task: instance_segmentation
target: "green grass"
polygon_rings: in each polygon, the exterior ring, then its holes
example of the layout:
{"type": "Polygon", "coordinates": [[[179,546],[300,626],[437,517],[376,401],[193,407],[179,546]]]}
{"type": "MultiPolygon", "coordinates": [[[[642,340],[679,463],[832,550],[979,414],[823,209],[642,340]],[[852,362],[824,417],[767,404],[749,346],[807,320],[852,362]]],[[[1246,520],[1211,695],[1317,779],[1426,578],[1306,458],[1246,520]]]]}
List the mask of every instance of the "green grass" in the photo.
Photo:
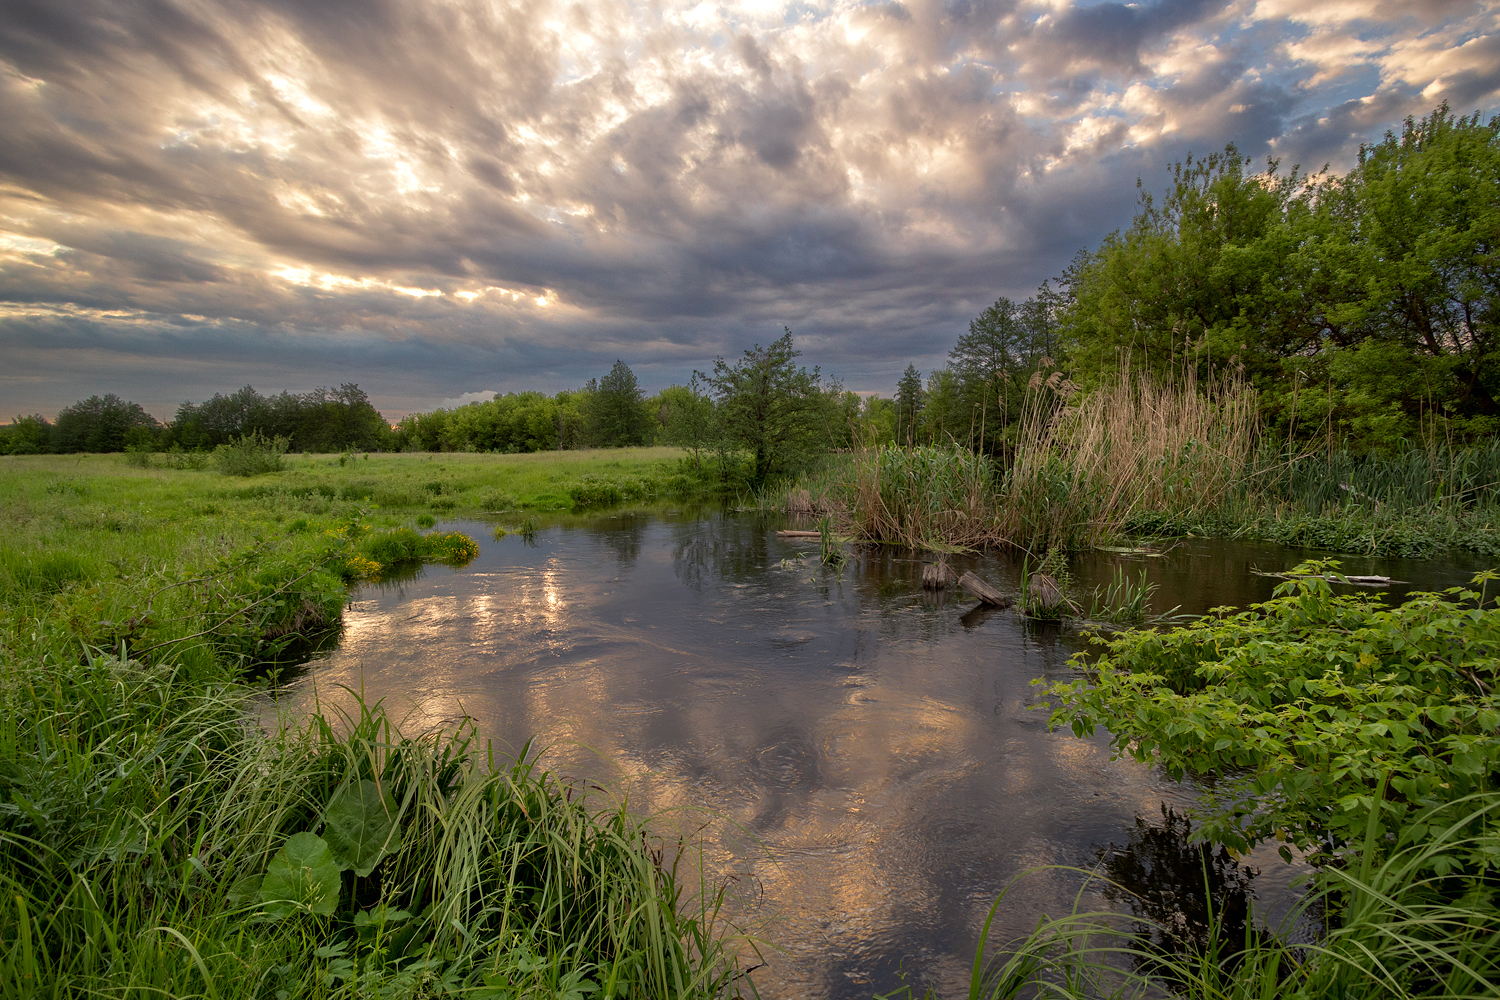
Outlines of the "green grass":
{"type": "Polygon", "coordinates": [[[287,456],[285,470],[246,479],[207,469],[142,467],[121,456],[0,458],[0,929],[0,997],[416,997],[455,992],[478,997],[704,997],[721,994],[734,972],[713,892],[676,871],[677,847],[664,848],[622,803],[567,787],[532,760],[495,760],[471,731],[402,735],[374,705],[350,719],[316,714],[284,732],[263,734],[249,722],[254,675],[299,640],[311,641],[338,625],[349,583],[412,562],[469,560],[479,545],[462,534],[413,530],[445,498],[456,512],[480,511],[487,490],[502,489],[535,508],[567,504],[567,488],[586,476],[643,476],[672,462],[674,451],[650,450],[541,456],[287,456]],[[378,504],[373,495],[404,490],[419,503],[378,504]]]}

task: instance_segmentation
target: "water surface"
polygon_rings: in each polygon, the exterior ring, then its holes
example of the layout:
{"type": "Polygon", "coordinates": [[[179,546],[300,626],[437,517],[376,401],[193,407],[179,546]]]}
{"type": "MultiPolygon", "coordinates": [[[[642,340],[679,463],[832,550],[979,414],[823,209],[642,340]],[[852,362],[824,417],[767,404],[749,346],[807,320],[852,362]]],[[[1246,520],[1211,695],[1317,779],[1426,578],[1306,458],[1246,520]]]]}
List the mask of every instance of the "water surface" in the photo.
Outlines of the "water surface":
{"type": "MultiPolygon", "coordinates": [[[[778,521],[724,511],[667,512],[562,518],[531,537],[490,538],[491,524],[449,522],[480,541],[483,553],[464,569],[429,568],[411,581],[366,587],[346,612],[343,639],[282,696],[285,708],[342,699],[340,684],[387,702],[408,732],[471,717],[486,737],[513,753],[534,738],[552,771],[601,784],[643,811],[678,810],[664,825],[700,826],[709,867],[734,879],[738,915],[772,946],[754,980],[765,997],[867,997],[907,982],[948,995],[963,992],[984,912],[1015,875],[1041,865],[1094,865],[1108,845],[1158,844],[1146,829],[1166,829],[1163,805],[1179,809],[1195,796],[1142,764],[1111,760],[1105,740],[1048,732],[1032,680],[1065,677],[1067,658],[1084,644],[1076,633],[1024,621],[1012,612],[978,610],[960,594],[923,595],[917,554],[883,548],[862,552],[839,573],[817,565],[817,540],[778,539],[778,521]]],[[[1162,585],[1154,605],[1193,613],[1267,598],[1277,581],[1251,572],[1287,570],[1307,554],[1274,546],[1200,541],[1179,545],[1161,557],[1094,552],[1074,567],[1083,585],[1105,580],[1117,565],[1162,585]]],[[[996,923],[997,940],[1028,932],[1041,914],[1070,910],[1082,881],[1070,872],[1042,871],[1014,885],[996,923]]],[[[1385,573],[1427,588],[1463,584],[1472,570],[1453,566],[1346,558],[1347,573],[1385,573]]],[[[1289,869],[1266,850],[1249,859],[1265,870],[1253,884],[1269,917],[1286,910],[1289,869]]],[[[1012,590],[1020,568],[1000,557],[956,558],[954,562],[1012,590]]],[[[1111,905],[1088,893],[1085,906],[1111,905]]]]}

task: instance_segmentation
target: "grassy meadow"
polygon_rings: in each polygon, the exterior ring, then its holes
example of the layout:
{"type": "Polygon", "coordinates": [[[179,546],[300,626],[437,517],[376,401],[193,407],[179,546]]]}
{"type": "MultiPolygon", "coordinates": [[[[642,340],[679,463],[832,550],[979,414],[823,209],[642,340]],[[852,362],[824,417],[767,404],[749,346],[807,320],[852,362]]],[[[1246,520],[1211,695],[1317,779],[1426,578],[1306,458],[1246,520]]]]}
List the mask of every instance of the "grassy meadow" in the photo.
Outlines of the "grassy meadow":
{"type": "Polygon", "coordinates": [[[676,472],[672,449],[505,456],[285,456],[283,471],[247,478],[204,469],[149,467],[123,455],[0,458],[0,989],[0,997],[402,997],[411,996],[702,997],[722,995],[734,972],[709,888],[685,896],[675,848],[658,844],[624,804],[563,786],[535,760],[494,760],[472,731],[402,734],[375,704],[351,718],[312,716],[279,733],[263,733],[248,722],[257,679],[296,646],[336,632],[349,584],[416,562],[464,563],[479,551],[473,538],[427,528],[442,513],[555,509],[599,493],[654,489],[676,472]]]}

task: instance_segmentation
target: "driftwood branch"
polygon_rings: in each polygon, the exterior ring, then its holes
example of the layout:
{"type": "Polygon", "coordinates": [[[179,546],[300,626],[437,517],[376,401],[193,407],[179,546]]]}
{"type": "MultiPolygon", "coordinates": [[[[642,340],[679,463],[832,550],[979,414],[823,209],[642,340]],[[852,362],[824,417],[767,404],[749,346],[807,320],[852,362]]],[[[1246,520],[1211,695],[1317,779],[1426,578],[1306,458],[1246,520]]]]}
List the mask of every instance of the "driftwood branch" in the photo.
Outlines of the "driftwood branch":
{"type": "Polygon", "coordinates": [[[958,580],[958,585],[978,597],[985,604],[1001,608],[1010,607],[1014,602],[1012,597],[1002,593],[970,571],[965,573],[958,580]]]}

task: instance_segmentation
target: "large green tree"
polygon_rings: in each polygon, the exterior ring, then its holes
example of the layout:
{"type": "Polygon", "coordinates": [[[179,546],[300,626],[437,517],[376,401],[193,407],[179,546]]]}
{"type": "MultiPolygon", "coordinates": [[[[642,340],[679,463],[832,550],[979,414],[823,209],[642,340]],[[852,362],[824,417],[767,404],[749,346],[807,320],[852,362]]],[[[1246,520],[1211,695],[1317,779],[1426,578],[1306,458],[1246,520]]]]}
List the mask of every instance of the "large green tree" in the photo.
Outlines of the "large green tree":
{"type": "Polygon", "coordinates": [[[712,374],[700,375],[715,398],[725,436],[754,455],[753,481],[759,485],[772,473],[789,469],[810,451],[820,436],[826,436],[825,401],[817,366],[810,371],[794,363],[800,352],[794,349],[792,333],[786,328],[784,335],[765,347],[758,344],[744,352],[743,357],[731,365],[722,356],[717,359],[712,374]]]}
{"type": "Polygon", "coordinates": [[[1258,174],[1235,149],[1178,164],[1160,201],[1144,193],[1134,223],[1079,258],[1069,270],[1059,325],[1075,376],[1084,383],[1128,365],[1160,371],[1240,372],[1258,387],[1271,428],[1285,437],[1337,437],[1365,447],[1382,448],[1439,421],[1463,437],[1500,431],[1500,359],[1496,356],[1500,269],[1500,119],[1455,116],[1444,105],[1362,151],[1358,165],[1344,175],[1281,173],[1274,159],[1258,174]]]}
{"type": "Polygon", "coordinates": [[[638,446],[645,443],[651,431],[650,416],[643,407],[643,396],[636,377],[627,364],[617,359],[610,371],[599,381],[589,399],[587,415],[591,440],[598,447],[638,446]]]}
{"type": "Polygon", "coordinates": [[[111,392],[102,396],[95,395],[75,403],[60,412],[51,430],[51,450],[62,453],[89,452],[117,452],[138,441],[150,442],[159,428],[158,422],[137,403],[124,400],[111,392]]]}

